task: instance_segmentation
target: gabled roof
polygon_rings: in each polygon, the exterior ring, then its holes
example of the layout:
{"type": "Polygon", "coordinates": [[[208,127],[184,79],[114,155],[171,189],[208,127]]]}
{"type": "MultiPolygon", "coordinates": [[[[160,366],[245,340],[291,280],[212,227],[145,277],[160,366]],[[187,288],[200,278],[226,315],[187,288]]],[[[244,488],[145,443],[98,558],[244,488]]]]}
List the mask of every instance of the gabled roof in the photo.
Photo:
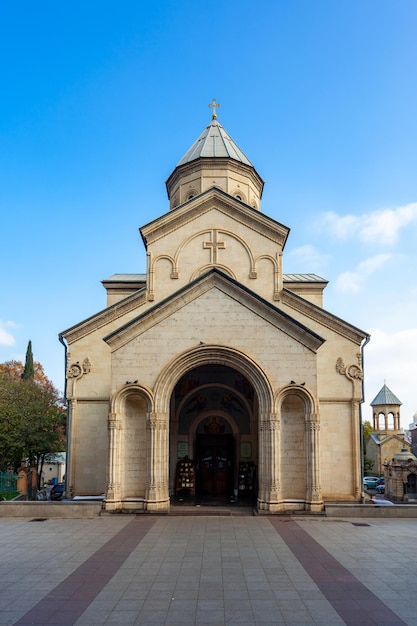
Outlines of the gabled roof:
{"type": "MultiPolygon", "coordinates": [[[[284,287],[282,294],[282,301],[291,308],[300,312],[304,315],[337,333],[360,345],[364,339],[368,338],[369,334],[363,331],[322,308],[305,299],[284,287]]],[[[320,279],[320,277],[315,278],[320,279]]]]}
{"type": "Polygon", "coordinates": [[[149,328],[164,319],[213,288],[219,289],[257,314],[262,318],[315,353],[325,340],[313,331],[241,284],[217,268],[212,268],[165,299],[148,309],[138,316],[103,338],[112,348],[116,349],[128,343],[132,338],[144,332],[149,328]]]}
{"type": "Polygon", "coordinates": [[[217,187],[212,187],[188,201],[162,215],[140,228],[140,232],[146,248],[149,242],[157,239],[179,228],[181,224],[186,223],[211,210],[216,209],[223,212],[256,231],[261,233],[277,243],[284,248],[290,229],[272,218],[262,213],[238,199],[233,197],[217,187]]]}
{"type": "Polygon", "coordinates": [[[371,403],[370,406],[376,406],[381,405],[379,406],[394,405],[399,406],[402,404],[392,391],[388,388],[385,382],[383,386],[377,395],[371,403]]]}
{"type": "Polygon", "coordinates": [[[215,157],[226,158],[231,158],[244,164],[253,167],[250,161],[226,131],[219,123],[217,119],[213,119],[177,164],[177,167],[201,158],[211,158],[215,157]]]}
{"type": "Polygon", "coordinates": [[[59,333],[59,336],[64,338],[70,343],[77,340],[106,325],[113,322],[128,313],[143,305],[147,302],[146,295],[146,288],[144,287],[126,297],[112,305],[105,308],[73,326],[59,333]]]}
{"type": "Polygon", "coordinates": [[[373,432],[370,435],[367,440],[368,443],[371,439],[378,447],[385,444],[393,439],[396,439],[404,444],[409,445],[408,442],[405,441],[403,433],[399,433],[397,432],[389,434],[384,437],[373,432]]]}

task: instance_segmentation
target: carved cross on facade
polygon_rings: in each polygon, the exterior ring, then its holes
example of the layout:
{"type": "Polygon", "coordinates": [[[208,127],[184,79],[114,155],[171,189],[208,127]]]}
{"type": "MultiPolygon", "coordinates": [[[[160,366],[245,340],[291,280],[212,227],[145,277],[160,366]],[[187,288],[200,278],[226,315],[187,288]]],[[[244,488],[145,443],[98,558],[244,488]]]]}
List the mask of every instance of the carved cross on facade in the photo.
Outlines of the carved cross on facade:
{"type": "Polygon", "coordinates": [[[208,105],[211,108],[213,108],[212,120],[217,118],[217,115],[216,108],[221,106],[221,105],[217,103],[215,98],[213,98],[212,103],[208,105]]]}
{"type": "Polygon", "coordinates": [[[225,242],[219,241],[217,239],[217,231],[213,230],[211,234],[211,241],[203,241],[203,249],[210,249],[210,263],[215,265],[218,261],[217,253],[218,249],[225,249],[225,242]]]}

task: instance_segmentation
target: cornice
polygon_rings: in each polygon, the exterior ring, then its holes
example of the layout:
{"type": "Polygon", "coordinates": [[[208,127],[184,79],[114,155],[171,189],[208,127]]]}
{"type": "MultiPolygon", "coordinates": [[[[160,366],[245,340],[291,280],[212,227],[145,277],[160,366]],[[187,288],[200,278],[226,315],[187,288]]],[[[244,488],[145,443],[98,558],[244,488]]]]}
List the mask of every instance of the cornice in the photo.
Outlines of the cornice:
{"type": "Polygon", "coordinates": [[[299,312],[344,337],[360,345],[369,335],[365,332],[351,325],[343,320],[295,294],[288,289],[284,288],[282,292],[282,302],[291,308],[299,312]]]}
{"type": "Polygon", "coordinates": [[[59,334],[70,344],[116,320],[135,309],[147,303],[146,292],[146,288],[141,290],[114,304],[59,334]]]}
{"type": "Polygon", "coordinates": [[[189,173],[198,172],[200,175],[203,170],[213,170],[234,171],[237,173],[242,173],[252,180],[253,184],[259,189],[261,198],[264,185],[264,182],[254,167],[228,157],[202,157],[191,161],[180,166],[176,167],[165,183],[168,193],[171,188],[189,173]]]}
{"type": "Polygon", "coordinates": [[[310,329],[255,294],[218,270],[213,269],[186,286],[165,300],[149,309],[117,330],[104,337],[104,341],[108,343],[113,350],[121,347],[154,326],[168,318],[180,309],[214,288],[217,288],[227,295],[265,320],[315,353],[325,340],[310,329]]]}
{"type": "Polygon", "coordinates": [[[284,249],[290,229],[269,217],[261,213],[256,209],[237,199],[218,188],[213,187],[172,210],[148,224],[140,228],[140,232],[146,246],[186,225],[211,210],[215,209],[243,224],[252,230],[268,238],[284,249]]]}

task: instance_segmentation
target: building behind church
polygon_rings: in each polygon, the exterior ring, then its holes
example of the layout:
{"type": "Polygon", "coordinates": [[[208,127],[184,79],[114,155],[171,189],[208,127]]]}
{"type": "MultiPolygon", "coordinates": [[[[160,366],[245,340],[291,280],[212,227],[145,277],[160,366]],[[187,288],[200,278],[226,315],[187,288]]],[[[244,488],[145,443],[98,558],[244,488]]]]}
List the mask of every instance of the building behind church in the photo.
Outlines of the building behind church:
{"type": "Polygon", "coordinates": [[[166,183],[169,209],[139,229],[147,255],[146,273],[115,274],[102,281],[107,293],[107,307],[61,333],[67,349],[68,446],[67,493],[71,496],[105,492],[105,510],[117,512],[166,512],[179,501],[253,503],[260,512],[322,511],[326,502],[360,502],[362,494],[361,449],[361,405],[363,398],[362,349],[368,339],[368,334],[327,311],[322,304],[326,280],[312,273],[283,274],[283,255],[290,229],[260,211],[264,182],[249,159],[218,121],[215,102],[211,121],[176,166],[166,183]]]}
{"type": "Polygon", "coordinates": [[[373,463],[372,472],[381,476],[384,472],[384,464],[389,461],[398,453],[402,450],[411,450],[411,445],[407,440],[400,424],[401,418],[400,414],[401,402],[385,383],[371,403],[373,414],[373,431],[369,436],[365,443],[366,447],[366,455],[373,463]]]}

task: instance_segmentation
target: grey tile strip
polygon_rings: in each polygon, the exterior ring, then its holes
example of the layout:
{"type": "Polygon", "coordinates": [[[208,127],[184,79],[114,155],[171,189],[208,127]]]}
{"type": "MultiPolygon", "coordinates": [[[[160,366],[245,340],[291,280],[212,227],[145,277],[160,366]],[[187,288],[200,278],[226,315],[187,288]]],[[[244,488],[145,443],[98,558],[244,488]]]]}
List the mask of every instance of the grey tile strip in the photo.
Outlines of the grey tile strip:
{"type": "Polygon", "coordinates": [[[135,518],[98,550],[62,582],[16,622],[15,625],[21,626],[55,624],[62,626],[69,626],[73,625],[115,574],[155,523],[156,518],[141,517],[135,518]]]}
{"type": "Polygon", "coordinates": [[[348,626],[392,626],[407,625],[383,602],[332,556],[295,521],[270,517],[269,521],[330,603],[348,626]]]}

